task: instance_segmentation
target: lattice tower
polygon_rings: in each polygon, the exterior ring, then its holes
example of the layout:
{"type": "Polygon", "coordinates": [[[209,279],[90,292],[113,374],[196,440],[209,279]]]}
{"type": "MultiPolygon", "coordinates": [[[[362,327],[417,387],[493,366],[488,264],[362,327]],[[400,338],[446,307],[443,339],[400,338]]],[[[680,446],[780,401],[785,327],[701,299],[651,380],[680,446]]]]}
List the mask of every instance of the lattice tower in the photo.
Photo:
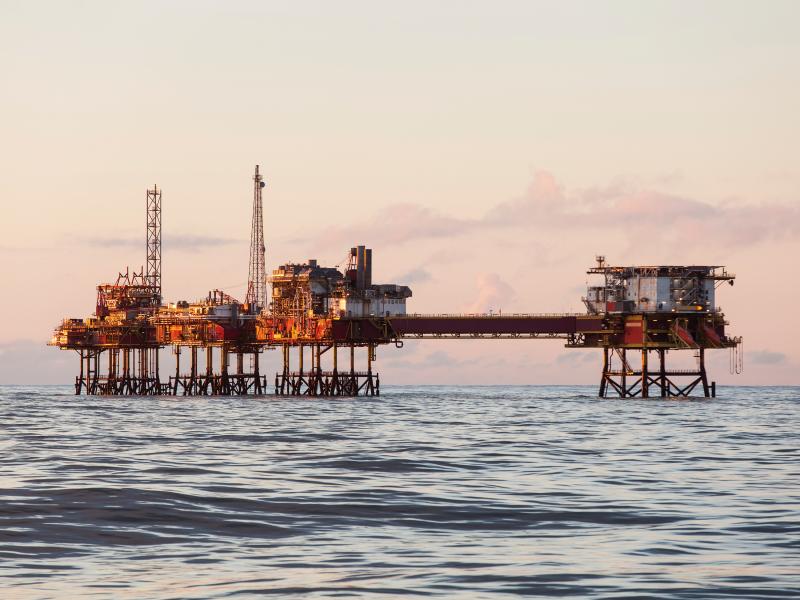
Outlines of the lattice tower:
{"type": "Polygon", "coordinates": [[[145,283],[152,288],[154,296],[154,304],[159,305],[161,301],[161,231],[162,221],[161,198],[162,194],[155,184],[152,190],[147,189],[147,261],[145,283]]]}
{"type": "Polygon", "coordinates": [[[265,260],[265,248],[263,226],[262,190],[265,184],[259,170],[259,165],[256,165],[253,179],[254,183],[254,194],[252,219],[248,287],[246,301],[250,306],[252,312],[258,312],[266,307],[266,283],[265,260]]]}

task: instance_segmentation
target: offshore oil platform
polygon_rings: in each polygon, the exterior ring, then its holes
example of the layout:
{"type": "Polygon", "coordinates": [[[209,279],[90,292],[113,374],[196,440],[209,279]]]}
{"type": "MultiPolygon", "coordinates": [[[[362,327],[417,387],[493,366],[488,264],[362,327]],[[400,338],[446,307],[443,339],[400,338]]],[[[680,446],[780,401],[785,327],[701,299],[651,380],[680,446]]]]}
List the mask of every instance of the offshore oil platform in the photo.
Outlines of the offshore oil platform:
{"type": "Polygon", "coordinates": [[[93,317],[64,319],[48,344],[80,354],[80,371],[75,380],[75,394],[118,395],[254,395],[371,396],[380,394],[380,378],[373,368],[378,345],[403,346],[404,339],[564,339],[568,348],[597,348],[603,351],[599,397],[687,397],[698,391],[705,397],[715,397],[715,383],[707,378],[705,350],[730,348],[733,371],[741,368],[740,338],[726,336],[726,319],[715,303],[715,290],[725,282],[733,285],[734,276],[720,266],[608,266],[601,255],[587,273],[602,277],[602,284],[590,286],[584,300],[586,314],[513,314],[421,315],[408,313],[406,304],[412,293],[408,286],[372,282],[373,252],[361,244],[351,248],[340,268],[324,267],[313,261],[283,264],[266,277],[262,193],[265,183],[257,165],[254,176],[248,286],[243,303],[217,288],[200,301],[163,303],[161,280],[162,191],[155,186],[146,192],[146,268],[118,274],[115,282],[99,285],[93,317]],[[260,354],[279,348],[282,353],[282,370],[275,374],[272,390],[260,368],[260,354]],[[682,350],[694,352],[695,368],[667,370],[667,353],[682,350]],[[159,352],[169,345],[175,356],[175,371],[167,374],[160,369],[159,352]],[[356,369],[356,348],[366,349],[366,364],[356,369]]]}

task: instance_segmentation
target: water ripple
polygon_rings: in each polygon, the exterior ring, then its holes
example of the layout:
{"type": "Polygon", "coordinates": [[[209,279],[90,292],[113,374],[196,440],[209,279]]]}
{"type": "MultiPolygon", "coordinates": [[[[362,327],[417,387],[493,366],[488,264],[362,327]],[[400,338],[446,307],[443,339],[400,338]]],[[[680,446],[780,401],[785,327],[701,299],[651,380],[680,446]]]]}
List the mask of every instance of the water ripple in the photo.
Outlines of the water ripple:
{"type": "Polygon", "coordinates": [[[481,598],[495,596],[570,596],[584,598],[797,598],[800,587],[800,465],[799,388],[727,388],[717,400],[693,402],[597,400],[591,389],[578,387],[387,387],[380,399],[336,400],[217,398],[176,399],[75,397],[61,387],[0,387],[0,598],[231,598],[263,595],[316,597],[347,596],[481,598]]]}

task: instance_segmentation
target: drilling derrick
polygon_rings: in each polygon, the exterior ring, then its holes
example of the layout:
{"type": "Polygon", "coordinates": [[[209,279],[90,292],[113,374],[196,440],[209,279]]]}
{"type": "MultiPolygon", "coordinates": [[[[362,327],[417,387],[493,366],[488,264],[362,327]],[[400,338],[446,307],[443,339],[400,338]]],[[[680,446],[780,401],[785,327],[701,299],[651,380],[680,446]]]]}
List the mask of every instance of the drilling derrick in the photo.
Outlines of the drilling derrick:
{"type": "Polygon", "coordinates": [[[253,212],[252,217],[248,287],[246,302],[249,306],[251,313],[256,314],[266,307],[265,243],[264,243],[263,220],[262,189],[266,186],[260,174],[258,165],[256,165],[253,179],[254,187],[253,212]]]}
{"type": "Polygon", "coordinates": [[[161,210],[161,192],[155,184],[153,189],[146,192],[147,202],[147,216],[146,220],[147,236],[147,262],[145,278],[145,284],[151,287],[155,307],[159,306],[162,298],[161,287],[161,227],[162,223],[161,210]]]}

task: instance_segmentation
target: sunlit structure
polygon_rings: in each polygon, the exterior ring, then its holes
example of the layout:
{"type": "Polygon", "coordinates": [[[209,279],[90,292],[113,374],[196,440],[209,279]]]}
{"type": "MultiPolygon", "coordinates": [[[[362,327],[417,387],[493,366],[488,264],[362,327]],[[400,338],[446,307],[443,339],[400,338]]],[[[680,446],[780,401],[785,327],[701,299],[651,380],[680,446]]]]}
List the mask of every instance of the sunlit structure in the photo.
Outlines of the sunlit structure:
{"type": "Polygon", "coordinates": [[[373,284],[373,251],[360,244],[350,249],[342,268],[320,266],[314,258],[303,263],[287,263],[273,270],[269,305],[266,274],[262,195],[264,181],[256,165],[247,296],[243,303],[220,290],[210,291],[205,299],[163,304],[161,290],[161,189],[147,190],[147,269],[119,274],[115,283],[98,285],[95,314],[85,319],[65,319],[56,329],[50,344],[80,354],[80,371],[75,382],[75,394],[126,395],[261,395],[270,391],[266,375],[260,372],[261,352],[281,348],[283,369],[275,374],[273,392],[283,395],[344,396],[380,394],[380,380],[373,368],[377,346],[402,346],[405,339],[563,339],[567,347],[602,349],[602,370],[599,396],[642,397],[688,396],[700,389],[704,397],[715,396],[715,383],[706,376],[705,350],[727,348],[737,353],[742,339],[726,335],[726,319],[715,303],[718,285],[733,284],[734,276],[719,266],[608,266],[601,255],[588,274],[603,276],[603,284],[590,286],[584,299],[586,314],[521,314],[421,315],[408,312],[409,287],[399,284],[373,284]],[[667,353],[685,350],[695,353],[696,369],[667,369],[667,353]],[[159,351],[170,346],[176,358],[175,373],[165,374],[160,370],[159,351]],[[366,368],[356,369],[356,348],[366,348],[366,368]],[[181,356],[188,353],[188,368],[181,356]]]}

